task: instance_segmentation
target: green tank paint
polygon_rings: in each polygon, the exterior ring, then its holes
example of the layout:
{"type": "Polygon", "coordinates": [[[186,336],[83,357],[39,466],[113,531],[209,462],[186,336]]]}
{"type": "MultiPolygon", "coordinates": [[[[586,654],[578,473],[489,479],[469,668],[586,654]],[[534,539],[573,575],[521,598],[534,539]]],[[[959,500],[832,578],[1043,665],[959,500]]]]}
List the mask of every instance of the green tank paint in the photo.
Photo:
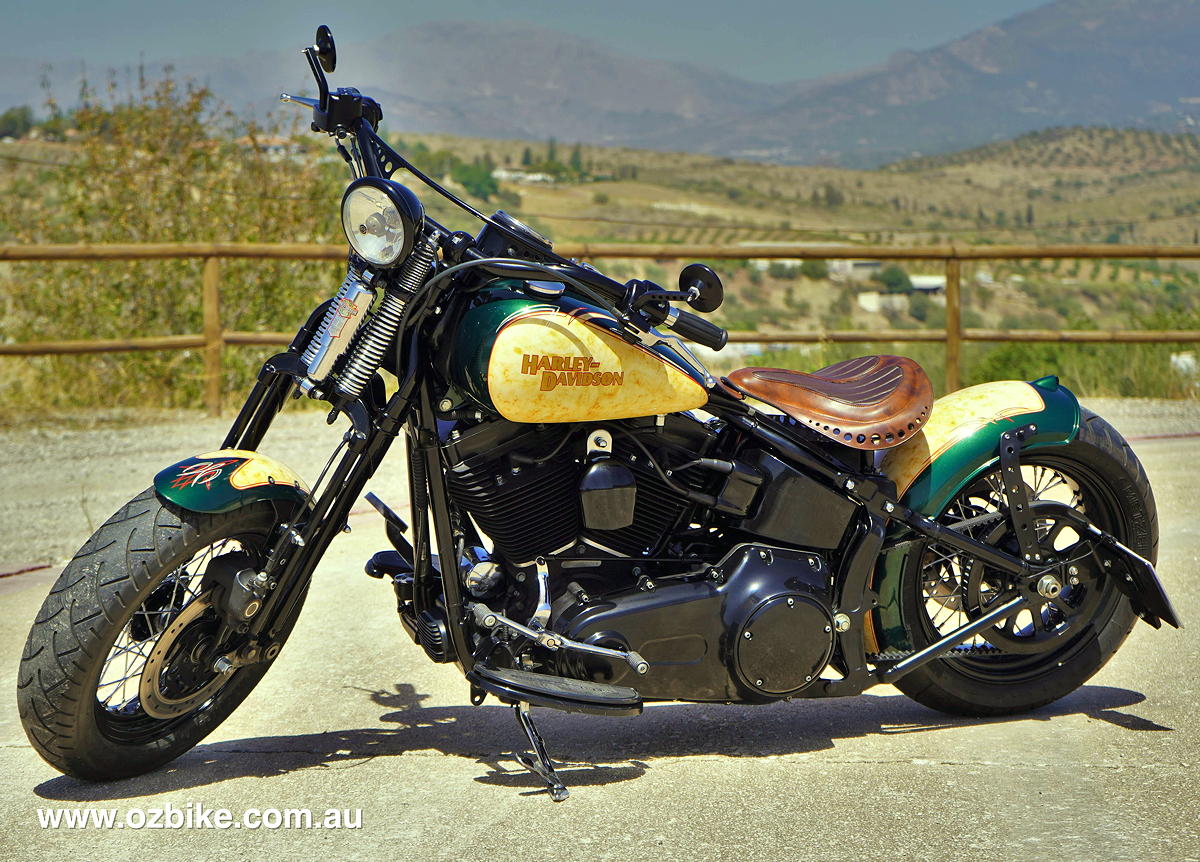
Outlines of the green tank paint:
{"type": "Polygon", "coordinates": [[[253,451],[229,449],[212,452],[186,459],[164,469],[155,476],[154,487],[159,496],[185,509],[197,512],[224,513],[261,500],[283,500],[303,504],[309,499],[309,489],[297,473],[279,461],[253,451]]]}
{"type": "MultiPolygon", "coordinates": [[[[619,324],[602,309],[567,292],[553,301],[533,299],[524,292],[521,280],[497,279],[478,292],[478,298],[460,320],[451,339],[450,352],[450,375],[452,383],[482,405],[495,410],[487,385],[488,365],[497,334],[513,317],[541,310],[558,311],[564,313],[592,312],[603,316],[590,318],[590,322],[614,332],[620,332],[619,324]]],[[[681,370],[703,387],[706,382],[670,345],[659,345],[651,349],[665,361],[681,370]]]]}
{"type": "MultiPolygon", "coordinates": [[[[986,423],[944,450],[904,490],[901,502],[906,506],[929,517],[939,516],[960,491],[982,474],[995,468],[999,461],[999,448],[1003,432],[1034,424],[1037,430],[1023,442],[1022,451],[1051,448],[1064,445],[1076,439],[1080,421],[1080,408],[1076,397],[1052,375],[1030,382],[1043,402],[1043,409],[1020,413],[986,423]]],[[[901,548],[882,556],[876,568],[874,589],[879,597],[878,619],[881,648],[912,649],[901,615],[900,585],[909,549],[901,548]]],[[[937,414],[939,400],[934,404],[932,416],[937,414]]],[[[886,458],[883,469],[887,473],[886,458]]]]}
{"type": "Polygon", "coordinates": [[[520,283],[509,280],[499,280],[480,292],[479,303],[464,314],[454,334],[451,346],[451,379],[469,396],[490,409],[494,409],[487,385],[487,367],[496,335],[508,320],[518,315],[541,309],[555,309],[555,305],[530,299],[513,288],[520,283]]]}

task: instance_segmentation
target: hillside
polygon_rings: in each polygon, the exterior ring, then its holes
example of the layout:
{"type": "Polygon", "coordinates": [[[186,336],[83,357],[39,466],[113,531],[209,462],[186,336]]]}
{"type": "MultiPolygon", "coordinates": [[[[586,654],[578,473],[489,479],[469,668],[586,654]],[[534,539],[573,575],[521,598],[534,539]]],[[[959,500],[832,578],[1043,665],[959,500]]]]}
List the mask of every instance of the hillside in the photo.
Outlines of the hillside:
{"type": "MultiPolygon", "coordinates": [[[[778,165],[691,154],[580,145],[579,157],[588,168],[586,180],[548,184],[505,182],[501,186],[521,199],[517,212],[557,238],[671,242],[808,241],[886,242],[916,244],[954,239],[967,242],[1194,242],[1200,222],[1200,190],[1195,179],[1200,166],[1200,140],[1191,135],[1099,128],[1073,128],[1045,131],[951,155],[899,162],[875,171],[778,165]]],[[[537,161],[547,156],[548,143],[406,134],[397,138],[407,146],[421,145],[519,170],[526,154],[537,161]]],[[[572,145],[557,144],[563,160],[572,145]]]]}
{"type": "Polygon", "coordinates": [[[916,154],[943,153],[1049,126],[1077,124],[1133,125],[1172,132],[1193,125],[1200,70],[1200,56],[1194,47],[1200,39],[1200,5],[1190,0],[1059,0],[928,51],[898,53],[882,67],[845,81],[811,89],[778,106],[754,112],[707,131],[705,151],[757,156],[783,161],[869,166],[916,154]]]}
{"type": "Polygon", "coordinates": [[[885,167],[893,171],[924,171],[959,167],[975,171],[984,166],[1051,170],[1061,172],[1082,171],[1114,171],[1125,175],[1157,171],[1200,168],[1200,138],[1192,134],[1173,134],[1131,129],[1077,126],[1052,128],[1026,134],[1013,139],[947,154],[902,160],[885,167]]]}
{"type": "MultiPolygon", "coordinates": [[[[776,165],[711,156],[552,142],[405,134],[392,140],[420,166],[485,210],[503,207],[558,240],[676,243],[845,243],[912,245],[953,241],[976,243],[1115,242],[1200,243],[1200,193],[1193,139],[1139,131],[1079,128],[1035,135],[946,157],[905,162],[874,171],[776,165]]],[[[346,181],[344,167],[321,137],[305,134],[257,150],[243,132],[205,138],[203,97],[161,84],[145,104],[124,108],[118,118],[96,108],[76,136],[64,142],[28,141],[0,144],[0,192],[10,204],[0,214],[0,242],[343,241],[335,210],[346,181]]],[[[1200,278],[1194,265],[1117,260],[986,263],[964,266],[964,325],[1005,329],[1114,327],[1200,328],[1200,278]]],[[[90,314],[49,316],[27,285],[45,279],[46,265],[0,265],[0,340],[22,341],[196,332],[201,327],[196,260],[53,264],[57,302],[90,314]]],[[[886,284],[839,280],[814,263],[721,260],[714,263],[729,288],[716,320],[734,331],[939,328],[946,318],[942,298],[909,291],[902,272],[886,284]]],[[[0,406],[39,397],[49,406],[149,399],[188,404],[200,382],[198,353],[16,359],[0,363],[0,406]]],[[[1066,368],[1093,393],[1180,395],[1197,391],[1167,367],[1171,347],[1064,347],[1014,348],[970,345],[964,378],[1037,375],[1049,368],[1066,368]]],[[[337,265],[231,259],[222,264],[225,325],[232,329],[285,330],[337,284],[337,265]]],[[[601,260],[597,265],[616,278],[644,277],[670,285],[681,262],[601,260]]],[[[806,368],[866,347],[846,345],[768,353],[754,360],[806,368]]],[[[229,387],[243,386],[262,359],[257,348],[234,348],[226,366],[229,387]]],[[[475,231],[477,224],[413,182],[433,217],[452,228],[475,231]]],[[[938,377],[940,346],[904,346],[938,377]]],[[[745,361],[748,348],[738,346],[721,355],[719,367],[745,361]]],[[[940,264],[904,264],[909,275],[937,275],[940,264]]]]}
{"type": "MultiPolygon", "coordinates": [[[[962,150],[1047,127],[1077,124],[1135,127],[1171,132],[1194,129],[1200,96],[1200,4],[1190,0],[1059,0],[926,51],[903,52],[857,72],[808,81],[769,84],[747,81],[708,66],[632,56],[615,47],[540,27],[456,22],[425,23],[388,32],[369,42],[339,45],[340,64],[333,84],[356,86],[380,99],[389,129],[402,133],[435,132],[495,138],[575,140],[672,152],[682,150],[784,163],[873,167],[903,158],[962,150]]],[[[312,86],[294,51],[272,47],[231,61],[206,58],[159,58],[144,67],[152,79],[170,67],[180,76],[206,84],[239,115],[266,117],[278,93],[312,86]]],[[[60,102],[69,106],[79,90],[81,61],[46,69],[43,60],[0,55],[0,108],[41,102],[40,80],[45,76],[60,102]]],[[[128,67],[111,74],[118,93],[138,76],[128,67]]],[[[93,68],[91,85],[103,91],[108,75],[93,68]]],[[[797,50],[812,36],[797,35],[797,50]]],[[[745,27],[770,26],[756,20],[745,27]]]]}

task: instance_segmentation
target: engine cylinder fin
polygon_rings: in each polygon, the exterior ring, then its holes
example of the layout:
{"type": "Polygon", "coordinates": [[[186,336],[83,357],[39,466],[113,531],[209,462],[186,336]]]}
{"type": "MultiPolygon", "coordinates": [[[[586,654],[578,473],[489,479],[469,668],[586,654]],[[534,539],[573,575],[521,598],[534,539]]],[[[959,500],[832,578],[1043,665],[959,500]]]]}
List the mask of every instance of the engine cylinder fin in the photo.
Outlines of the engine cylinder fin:
{"type": "Polygon", "coordinates": [[[452,498],[467,510],[505,558],[514,563],[525,561],[568,544],[580,534],[581,516],[578,496],[579,464],[564,458],[525,467],[517,475],[498,467],[495,461],[486,461],[461,470],[448,471],[447,485],[452,498]]]}

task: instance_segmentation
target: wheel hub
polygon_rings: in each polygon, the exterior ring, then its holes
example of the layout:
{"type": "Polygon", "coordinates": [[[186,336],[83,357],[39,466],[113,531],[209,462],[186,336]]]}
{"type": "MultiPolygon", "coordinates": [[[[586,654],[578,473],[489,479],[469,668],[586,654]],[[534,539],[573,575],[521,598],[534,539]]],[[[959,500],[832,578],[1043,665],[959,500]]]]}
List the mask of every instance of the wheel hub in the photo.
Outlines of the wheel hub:
{"type": "Polygon", "coordinates": [[[214,674],[211,665],[205,665],[204,660],[211,646],[217,622],[204,616],[211,606],[211,594],[206,593],[192,600],[162,633],[148,657],[141,675],[138,692],[141,707],[151,717],[165,719],[184,714],[207,701],[228,678],[229,674],[214,674]]]}
{"type": "MultiPolygon", "coordinates": [[[[1060,551],[1054,551],[1054,541],[1065,525],[1039,518],[1039,542],[1047,566],[1037,578],[1022,583],[1017,577],[987,567],[977,560],[970,565],[965,594],[967,615],[973,618],[988,612],[1000,598],[1018,592],[1031,601],[1027,609],[1016,612],[985,633],[985,640],[1007,652],[1026,654],[1042,652],[1052,648],[1077,632],[1080,626],[1089,620],[1100,598],[1099,574],[1077,560],[1055,560],[1061,556],[1076,557],[1084,539],[1060,551]]],[[[1001,522],[984,541],[1013,551],[1015,540],[1007,523],[1001,522]]]]}

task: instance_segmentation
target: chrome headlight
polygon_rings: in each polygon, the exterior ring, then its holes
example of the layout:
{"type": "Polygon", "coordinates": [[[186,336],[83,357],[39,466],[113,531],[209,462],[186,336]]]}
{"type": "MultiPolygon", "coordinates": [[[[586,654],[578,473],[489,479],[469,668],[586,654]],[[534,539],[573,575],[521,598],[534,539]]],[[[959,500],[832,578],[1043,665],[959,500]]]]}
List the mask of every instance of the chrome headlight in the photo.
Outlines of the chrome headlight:
{"type": "Polygon", "coordinates": [[[384,178],[365,177],[354,181],[346,190],[341,205],[342,223],[347,238],[354,252],[370,264],[379,267],[388,267],[404,260],[410,252],[417,234],[423,223],[423,208],[417,197],[403,185],[384,178]]]}

